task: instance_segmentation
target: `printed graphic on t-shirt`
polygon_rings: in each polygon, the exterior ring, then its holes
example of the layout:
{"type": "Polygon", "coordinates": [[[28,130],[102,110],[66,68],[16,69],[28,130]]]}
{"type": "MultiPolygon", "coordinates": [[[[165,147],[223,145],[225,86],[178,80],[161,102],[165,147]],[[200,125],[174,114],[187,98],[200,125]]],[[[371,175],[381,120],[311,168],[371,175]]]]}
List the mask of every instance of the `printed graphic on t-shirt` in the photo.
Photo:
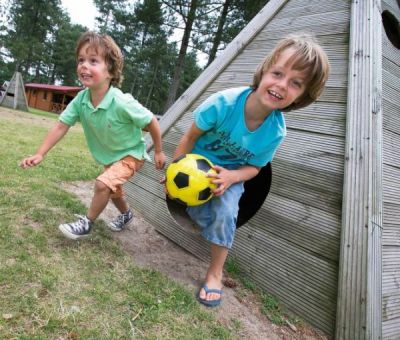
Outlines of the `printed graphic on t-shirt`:
{"type": "Polygon", "coordinates": [[[219,159],[227,161],[228,160],[233,163],[237,162],[240,163],[245,164],[255,155],[251,151],[241,146],[237,142],[230,139],[230,133],[225,131],[218,131],[217,134],[219,138],[212,142],[205,145],[205,150],[216,153],[216,154],[219,159]]]}

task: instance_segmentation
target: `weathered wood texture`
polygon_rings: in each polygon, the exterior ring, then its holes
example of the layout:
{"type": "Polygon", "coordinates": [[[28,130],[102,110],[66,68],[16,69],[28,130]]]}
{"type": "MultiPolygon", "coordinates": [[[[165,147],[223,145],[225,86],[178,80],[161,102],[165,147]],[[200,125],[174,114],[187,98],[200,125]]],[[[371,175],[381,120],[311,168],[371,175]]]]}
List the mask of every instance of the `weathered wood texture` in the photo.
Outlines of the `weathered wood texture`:
{"type": "Polygon", "coordinates": [[[28,111],[28,106],[27,99],[25,93],[24,84],[22,76],[20,72],[15,72],[12,78],[9,83],[5,92],[0,98],[0,106],[2,106],[23,111],[28,111]]]}
{"type": "MultiPolygon", "coordinates": [[[[332,70],[325,92],[318,102],[302,110],[286,114],[289,135],[273,161],[273,177],[270,195],[256,216],[238,231],[231,255],[235,256],[241,267],[255,283],[280,299],[286,307],[329,334],[333,334],[335,323],[343,177],[345,136],[350,2],[346,0],[331,1],[309,0],[272,0],[232,43],[177,101],[160,121],[163,133],[165,151],[170,158],[182,134],[192,122],[192,112],[203,100],[216,91],[236,86],[250,85],[256,66],[280,39],[290,33],[302,31],[314,33],[327,52],[332,66],[332,70]]],[[[199,236],[188,233],[177,224],[168,212],[162,187],[157,183],[161,175],[152,165],[146,164],[138,175],[127,186],[129,201],[153,223],[160,232],[200,258],[208,259],[208,246],[199,236]]]]}
{"type": "MultiPolygon", "coordinates": [[[[383,206],[384,212],[382,238],[382,264],[383,268],[382,283],[382,339],[400,339],[400,223],[400,119],[400,50],[392,44],[383,29],[382,35],[383,57],[383,89],[382,93],[383,101],[383,206]]],[[[400,8],[397,0],[384,0],[382,4],[382,11],[390,11],[397,19],[397,26],[400,21],[400,8]]]]}
{"type": "Polygon", "coordinates": [[[381,79],[382,75],[381,16],[378,2],[370,0],[352,2],[349,50],[348,100],[346,138],[345,169],[343,192],[343,205],[340,265],[338,287],[338,300],[336,334],[336,339],[381,339],[382,308],[381,301],[382,290],[381,285],[382,266],[381,268],[382,200],[382,107],[381,101],[382,91],[381,79]]]}

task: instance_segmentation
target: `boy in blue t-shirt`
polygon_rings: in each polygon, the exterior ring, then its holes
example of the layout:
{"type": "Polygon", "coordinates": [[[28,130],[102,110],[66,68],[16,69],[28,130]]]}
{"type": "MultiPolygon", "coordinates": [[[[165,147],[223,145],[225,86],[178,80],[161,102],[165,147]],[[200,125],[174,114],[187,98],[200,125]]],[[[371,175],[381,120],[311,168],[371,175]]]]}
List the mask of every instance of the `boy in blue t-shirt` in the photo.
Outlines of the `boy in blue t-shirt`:
{"type": "Polygon", "coordinates": [[[203,205],[187,208],[188,213],[201,229],[202,236],[211,243],[211,258],[204,284],[198,294],[199,301],[206,306],[216,306],[220,304],[222,292],[222,279],[223,267],[234,238],[240,198],[244,190],[244,182],[256,176],[262,167],[271,162],[276,151],[286,135],[286,127],[282,111],[287,111],[304,107],[315,101],[321,94],[329,73],[329,62],[325,53],[312,37],[299,35],[286,37],[280,42],[258,67],[255,73],[252,86],[225,90],[212,95],[194,111],[195,121],[181,139],[174,153],[174,160],[185,153],[196,153],[207,157],[214,165],[217,174],[210,176],[218,187],[214,191],[214,197],[203,205]]]}
{"type": "Polygon", "coordinates": [[[60,117],[58,122],[49,132],[35,154],[22,160],[20,164],[21,168],[28,168],[40,164],[45,156],[65,135],[68,131],[77,121],[81,122],[89,149],[95,160],[104,166],[104,170],[96,179],[94,187],[94,193],[91,204],[86,215],[82,216],[78,215],[76,221],[59,225],[60,231],[67,237],[74,240],[86,237],[90,234],[93,223],[104,209],[110,199],[121,213],[107,225],[112,231],[121,231],[132,221],[133,215],[124,196],[123,184],[141,168],[145,159],[149,160],[142,131],[148,130],[154,143],[154,161],[156,169],[162,169],[166,158],[162,148],[160,128],[157,120],[153,114],[139,103],[129,94],[124,94],[117,88],[122,81],[123,57],[121,50],[110,36],[102,35],[92,32],[86,32],[79,38],[76,49],[77,71],[80,82],[86,87],[69,104],[60,117]]]}

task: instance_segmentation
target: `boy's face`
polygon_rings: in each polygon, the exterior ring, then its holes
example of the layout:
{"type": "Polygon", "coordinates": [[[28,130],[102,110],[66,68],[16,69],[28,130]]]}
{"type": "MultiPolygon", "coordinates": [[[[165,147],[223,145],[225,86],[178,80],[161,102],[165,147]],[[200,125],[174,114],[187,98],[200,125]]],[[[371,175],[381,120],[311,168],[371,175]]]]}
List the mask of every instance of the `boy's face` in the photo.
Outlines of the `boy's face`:
{"type": "Polygon", "coordinates": [[[306,72],[293,69],[293,63],[288,63],[289,59],[293,56],[294,50],[290,48],[281,52],[281,53],[277,60],[263,75],[259,85],[255,92],[261,105],[270,112],[276,109],[284,109],[300,98],[306,89],[306,72]]]}
{"type": "Polygon", "coordinates": [[[105,61],[103,56],[97,52],[94,48],[89,46],[89,44],[83,45],[78,54],[77,65],[77,71],[78,77],[81,82],[84,86],[89,88],[93,90],[102,89],[108,89],[112,78],[108,71],[107,65],[105,61]]]}

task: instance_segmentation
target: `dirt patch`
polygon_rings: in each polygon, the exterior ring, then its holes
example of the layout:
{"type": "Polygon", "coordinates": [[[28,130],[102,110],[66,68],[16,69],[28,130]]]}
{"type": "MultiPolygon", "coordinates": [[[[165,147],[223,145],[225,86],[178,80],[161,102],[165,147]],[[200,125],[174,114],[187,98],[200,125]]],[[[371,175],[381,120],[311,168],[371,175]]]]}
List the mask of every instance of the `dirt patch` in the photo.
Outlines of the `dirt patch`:
{"type": "MultiPolygon", "coordinates": [[[[133,261],[137,266],[151,268],[163,273],[172,279],[186,286],[195,294],[202,283],[208,264],[198,259],[156,231],[154,227],[145,220],[138,211],[134,211],[135,217],[134,221],[129,228],[119,233],[113,233],[114,236],[131,256],[133,261]]],[[[279,326],[272,324],[266,316],[260,313],[260,303],[250,292],[242,293],[243,289],[239,283],[227,278],[226,285],[224,289],[223,301],[220,307],[211,310],[223,324],[232,327],[235,322],[239,322],[238,338],[255,339],[282,339],[286,340],[293,339],[329,339],[324,335],[305,324],[293,326],[279,326]]],[[[64,189],[76,195],[86,206],[90,204],[93,192],[93,182],[75,182],[62,184],[64,189]]],[[[105,221],[113,219],[118,213],[117,209],[110,203],[99,217],[105,221]]]]}

